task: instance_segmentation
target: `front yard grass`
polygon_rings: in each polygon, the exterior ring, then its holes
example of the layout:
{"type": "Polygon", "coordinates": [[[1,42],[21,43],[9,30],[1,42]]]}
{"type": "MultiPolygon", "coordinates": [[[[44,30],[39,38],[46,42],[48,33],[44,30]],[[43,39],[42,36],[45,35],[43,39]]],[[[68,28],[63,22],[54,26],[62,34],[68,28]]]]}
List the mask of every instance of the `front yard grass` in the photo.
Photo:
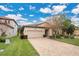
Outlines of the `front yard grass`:
{"type": "Polygon", "coordinates": [[[72,38],[74,39],[66,38],[60,38],[62,39],[57,39],[55,40],[59,41],[71,44],[78,46],[79,46],[79,38],[72,38]]]}
{"type": "Polygon", "coordinates": [[[23,40],[18,37],[15,37],[11,38],[11,44],[7,45],[3,43],[0,42],[0,49],[4,49],[4,51],[2,52],[0,52],[0,56],[35,56],[39,55],[36,51],[32,46],[28,40],[26,39],[23,40]]]}

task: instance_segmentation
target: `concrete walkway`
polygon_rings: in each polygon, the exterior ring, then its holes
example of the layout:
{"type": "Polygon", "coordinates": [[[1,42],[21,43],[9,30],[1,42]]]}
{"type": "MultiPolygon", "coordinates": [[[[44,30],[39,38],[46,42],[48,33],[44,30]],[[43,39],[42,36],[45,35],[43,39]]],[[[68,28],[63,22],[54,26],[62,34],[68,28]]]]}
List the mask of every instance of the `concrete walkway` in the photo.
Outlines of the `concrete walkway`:
{"type": "Polygon", "coordinates": [[[45,38],[40,38],[36,39],[29,39],[29,40],[33,46],[41,56],[79,56],[79,47],[77,46],[76,46],[69,44],[57,41],[45,38]]]}

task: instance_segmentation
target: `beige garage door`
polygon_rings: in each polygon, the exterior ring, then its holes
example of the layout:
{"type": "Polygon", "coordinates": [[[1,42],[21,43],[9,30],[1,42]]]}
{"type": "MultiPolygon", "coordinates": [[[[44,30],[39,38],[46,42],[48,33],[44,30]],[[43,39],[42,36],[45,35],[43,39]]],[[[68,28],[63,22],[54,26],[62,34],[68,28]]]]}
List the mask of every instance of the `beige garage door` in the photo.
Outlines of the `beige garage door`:
{"type": "Polygon", "coordinates": [[[43,38],[43,36],[45,33],[45,29],[37,28],[26,28],[26,33],[24,33],[28,35],[28,38],[43,38]]]}

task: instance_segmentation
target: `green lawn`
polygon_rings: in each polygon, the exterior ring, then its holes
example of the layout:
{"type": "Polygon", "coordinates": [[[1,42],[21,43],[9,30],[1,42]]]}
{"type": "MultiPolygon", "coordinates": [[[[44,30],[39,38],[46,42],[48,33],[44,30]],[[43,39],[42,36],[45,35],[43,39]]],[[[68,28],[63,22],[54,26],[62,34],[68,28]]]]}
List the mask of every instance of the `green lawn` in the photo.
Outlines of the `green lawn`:
{"type": "Polygon", "coordinates": [[[39,55],[29,42],[26,38],[26,40],[22,40],[17,37],[13,37],[12,39],[11,37],[11,44],[7,45],[3,43],[0,42],[0,49],[4,49],[4,52],[0,52],[0,56],[35,56],[39,55]]]}
{"type": "Polygon", "coordinates": [[[66,38],[60,38],[62,39],[57,39],[55,40],[59,41],[71,44],[79,46],[79,38],[72,39],[66,38]]]}

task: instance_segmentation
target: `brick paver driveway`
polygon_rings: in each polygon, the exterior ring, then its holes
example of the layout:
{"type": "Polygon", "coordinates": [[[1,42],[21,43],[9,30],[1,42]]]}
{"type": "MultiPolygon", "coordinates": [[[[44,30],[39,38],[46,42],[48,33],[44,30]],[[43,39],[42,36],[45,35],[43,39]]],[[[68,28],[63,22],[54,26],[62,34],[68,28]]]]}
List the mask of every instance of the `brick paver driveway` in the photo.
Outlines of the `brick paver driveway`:
{"type": "Polygon", "coordinates": [[[76,46],[69,44],[57,41],[45,38],[39,38],[37,39],[29,39],[29,40],[33,46],[41,56],[76,56],[74,55],[79,56],[79,47],[77,46],[76,46]]]}

